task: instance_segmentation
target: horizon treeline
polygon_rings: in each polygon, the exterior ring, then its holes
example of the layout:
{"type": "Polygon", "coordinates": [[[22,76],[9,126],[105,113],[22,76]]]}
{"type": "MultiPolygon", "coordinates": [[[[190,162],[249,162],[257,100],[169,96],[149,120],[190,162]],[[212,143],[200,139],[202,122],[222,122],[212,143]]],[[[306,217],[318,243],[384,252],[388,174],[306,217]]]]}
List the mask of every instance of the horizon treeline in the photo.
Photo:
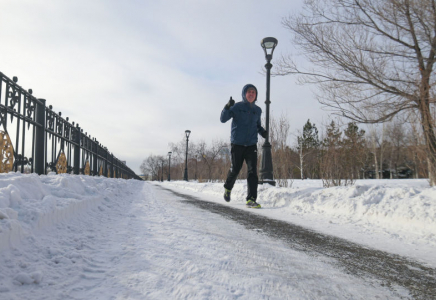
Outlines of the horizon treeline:
{"type": "MultiPolygon", "coordinates": [[[[309,118],[295,134],[290,132],[289,119],[285,114],[276,119],[273,115],[270,121],[270,141],[272,148],[274,178],[278,186],[289,186],[294,179],[322,179],[325,187],[353,184],[356,179],[428,178],[428,160],[425,149],[425,141],[418,122],[415,118],[409,116],[405,118],[396,118],[391,121],[380,124],[365,125],[361,127],[355,122],[345,122],[340,119],[333,119],[323,124],[312,123],[309,118]]],[[[214,140],[210,143],[195,140],[189,142],[188,157],[188,180],[196,180],[200,182],[224,182],[231,164],[230,151],[230,142],[221,140],[214,140]]],[[[169,160],[167,155],[148,155],[139,168],[148,180],[168,180],[168,164],[169,160]]],[[[184,176],[186,151],[186,138],[182,138],[178,143],[169,143],[171,153],[171,180],[183,180],[184,176]]],[[[258,150],[258,168],[261,164],[262,146],[264,141],[259,135],[258,150]]],[[[246,168],[245,163],[238,179],[246,179],[246,168]]]]}

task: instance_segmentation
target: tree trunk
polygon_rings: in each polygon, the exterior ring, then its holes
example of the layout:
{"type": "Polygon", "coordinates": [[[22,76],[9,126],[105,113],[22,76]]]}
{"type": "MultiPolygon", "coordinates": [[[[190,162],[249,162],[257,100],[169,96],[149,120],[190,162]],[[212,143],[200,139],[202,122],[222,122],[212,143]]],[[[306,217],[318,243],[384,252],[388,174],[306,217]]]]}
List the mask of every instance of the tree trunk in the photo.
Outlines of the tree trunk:
{"type": "Polygon", "coordinates": [[[427,150],[428,163],[429,177],[429,182],[431,186],[436,186],[436,138],[434,130],[434,123],[431,114],[429,102],[430,102],[430,93],[429,95],[430,86],[427,75],[425,76],[421,83],[421,96],[419,100],[419,108],[421,116],[422,127],[426,144],[427,150]]]}
{"type": "Polygon", "coordinates": [[[393,156],[394,148],[392,144],[391,146],[391,152],[389,164],[390,179],[393,179],[392,166],[393,164],[392,160],[393,162],[393,156]]]}
{"type": "Polygon", "coordinates": [[[381,179],[385,178],[383,176],[383,151],[384,139],[385,123],[383,123],[382,132],[380,147],[380,174],[379,178],[381,179]]]}
{"type": "Polygon", "coordinates": [[[418,171],[419,169],[418,167],[419,161],[416,154],[412,157],[414,157],[414,175],[415,179],[418,179],[419,177],[418,171]]]}
{"type": "Polygon", "coordinates": [[[299,151],[300,157],[300,167],[301,177],[302,181],[304,179],[303,166],[304,158],[303,154],[302,147],[300,147],[300,153],[299,151]]]}
{"type": "Polygon", "coordinates": [[[373,142],[372,145],[374,156],[374,162],[376,177],[376,179],[380,179],[378,164],[377,157],[377,153],[375,137],[375,132],[373,132],[374,135],[372,137],[373,142]]]}
{"type": "MultiPolygon", "coordinates": [[[[433,128],[427,127],[427,131],[425,134],[428,158],[427,157],[428,164],[428,168],[429,182],[431,186],[435,186],[436,184],[436,172],[435,174],[436,168],[436,140],[433,128]]],[[[423,127],[425,127],[424,124],[423,127]]]]}

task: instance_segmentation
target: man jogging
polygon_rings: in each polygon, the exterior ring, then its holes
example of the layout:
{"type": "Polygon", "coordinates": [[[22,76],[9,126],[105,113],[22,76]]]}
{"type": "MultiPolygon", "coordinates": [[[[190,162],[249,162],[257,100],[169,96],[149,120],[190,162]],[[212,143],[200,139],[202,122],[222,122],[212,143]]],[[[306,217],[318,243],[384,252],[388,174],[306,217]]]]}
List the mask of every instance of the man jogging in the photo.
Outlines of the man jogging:
{"type": "Polygon", "coordinates": [[[224,185],[225,190],[224,195],[224,199],[229,202],[232,189],[245,159],[247,166],[248,175],[247,180],[247,190],[246,205],[250,208],[259,208],[262,206],[256,202],[258,185],[257,164],[257,148],[258,134],[265,138],[267,133],[265,129],[261,126],[261,117],[262,109],[255,104],[257,97],[257,90],[255,86],[251,84],[246,84],[242,91],[242,97],[243,101],[237,103],[231,98],[224,108],[221,113],[220,122],[225,123],[232,118],[231,131],[231,167],[224,185]]]}

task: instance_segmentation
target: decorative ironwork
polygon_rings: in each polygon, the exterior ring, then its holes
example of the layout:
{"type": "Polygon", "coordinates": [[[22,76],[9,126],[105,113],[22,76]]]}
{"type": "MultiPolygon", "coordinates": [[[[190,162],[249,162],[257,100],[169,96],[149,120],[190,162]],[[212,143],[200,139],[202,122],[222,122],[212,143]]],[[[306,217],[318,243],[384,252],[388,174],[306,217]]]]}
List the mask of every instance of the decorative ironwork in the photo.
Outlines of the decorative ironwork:
{"type": "Polygon", "coordinates": [[[96,138],[83,132],[79,125],[74,122],[69,122],[69,118],[63,118],[61,113],[54,112],[52,105],[46,105],[46,100],[34,97],[31,89],[26,90],[17,84],[18,78],[11,79],[0,72],[0,129],[5,131],[0,131],[0,172],[16,171],[27,172],[34,172],[41,175],[49,172],[82,174],[103,176],[105,169],[107,177],[140,179],[134,172],[109,152],[107,148],[101,145],[96,138]],[[7,133],[7,128],[14,138],[13,144],[7,133]]]}
{"type": "Polygon", "coordinates": [[[68,141],[70,138],[70,133],[71,125],[70,125],[67,123],[66,122],[64,128],[65,128],[64,132],[64,136],[68,141]]]}
{"type": "Polygon", "coordinates": [[[3,111],[0,111],[0,125],[4,126],[3,127],[3,128],[7,127],[5,126],[6,122],[6,113],[2,108],[1,110],[3,111]]]}
{"type": "Polygon", "coordinates": [[[54,114],[51,112],[47,110],[46,117],[46,124],[47,122],[46,126],[49,130],[54,131],[54,114]]]}
{"type": "MultiPolygon", "coordinates": [[[[32,119],[32,117],[35,111],[35,102],[30,97],[25,97],[25,109],[27,118],[32,119]]],[[[31,124],[28,121],[28,129],[29,129],[31,124]]]]}
{"type": "Polygon", "coordinates": [[[107,155],[106,154],[106,150],[103,148],[99,147],[98,151],[98,155],[103,156],[107,155]]]}
{"type": "Polygon", "coordinates": [[[23,156],[23,155],[20,154],[16,154],[15,160],[14,162],[14,166],[19,166],[24,165],[22,166],[30,164],[30,162],[28,158],[23,156]]]}
{"type": "Polygon", "coordinates": [[[19,101],[19,94],[18,96],[17,91],[14,85],[10,86],[10,92],[9,90],[8,96],[10,99],[10,105],[8,107],[12,109],[14,109],[14,108],[19,101]]]}
{"type": "Polygon", "coordinates": [[[90,175],[91,173],[90,168],[90,164],[88,160],[87,160],[85,165],[84,172],[85,175],[90,175]]]}
{"type": "MultiPolygon", "coordinates": [[[[8,108],[16,112],[15,105],[19,102],[20,98],[20,97],[17,90],[16,85],[11,85],[10,84],[8,93],[7,96],[8,100],[9,98],[9,103],[8,108]]],[[[11,122],[13,122],[14,116],[14,114],[12,113],[10,114],[11,122]]],[[[15,84],[18,80],[15,76],[14,78],[14,82],[15,84]]]]}
{"type": "Polygon", "coordinates": [[[0,173],[6,173],[13,170],[14,158],[14,152],[12,143],[8,134],[4,131],[0,131],[0,173]]]}
{"type": "Polygon", "coordinates": [[[67,172],[67,160],[64,152],[62,151],[64,150],[60,150],[60,151],[56,164],[56,170],[58,174],[68,173],[67,172]]]}
{"type": "Polygon", "coordinates": [[[62,135],[63,127],[63,123],[62,119],[58,118],[58,121],[56,125],[56,132],[60,135],[62,135]]]}
{"type": "Polygon", "coordinates": [[[47,167],[52,171],[56,171],[56,164],[52,162],[48,163],[47,162],[46,167],[47,167]]]}

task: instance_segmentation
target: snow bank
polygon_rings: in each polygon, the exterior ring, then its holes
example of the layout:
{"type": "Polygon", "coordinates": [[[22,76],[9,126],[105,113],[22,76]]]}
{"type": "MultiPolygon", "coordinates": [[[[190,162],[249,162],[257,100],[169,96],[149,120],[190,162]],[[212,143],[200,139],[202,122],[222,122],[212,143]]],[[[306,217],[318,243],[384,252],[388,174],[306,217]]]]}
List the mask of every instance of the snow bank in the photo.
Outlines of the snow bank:
{"type": "MultiPolygon", "coordinates": [[[[98,207],[105,200],[109,200],[117,196],[118,192],[126,189],[126,181],[121,179],[109,179],[102,177],[94,177],[78,175],[57,175],[53,173],[46,176],[40,176],[33,174],[7,173],[9,174],[0,174],[0,250],[11,247],[16,247],[23,238],[35,230],[40,230],[57,223],[76,216],[81,212],[98,207]]],[[[17,282],[27,283],[30,279],[22,276],[17,279],[17,282]]],[[[29,277],[34,279],[38,282],[38,278],[29,277]]]]}
{"type": "MultiPolygon", "coordinates": [[[[414,256],[434,257],[436,246],[436,188],[429,186],[426,179],[420,180],[358,180],[354,186],[323,188],[321,180],[295,180],[290,188],[275,187],[268,185],[259,185],[258,202],[265,208],[256,212],[266,216],[291,222],[323,232],[392,252],[396,252],[405,245],[410,246],[399,254],[414,256]]],[[[111,210],[131,192],[143,184],[135,180],[112,179],[79,175],[58,175],[52,174],[41,176],[34,174],[9,173],[0,175],[0,250],[19,247],[20,241],[38,231],[49,228],[58,223],[79,217],[84,212],[92,210],[111,210]]],[[[229,204],[222,200],[223,183],[203,183],[179,181],[156,183],[157,184],[197,195],[203,195],[202,199],[244,208],[247,187],[245,181],[238,181],[232,192],[232,200],[229,204]]],[[[21,276],[16,281],[23,283],[38,280],[29,275],[31,279],[21,276]]]]}
{"type": "MultiPolygon", "coordinates": [[[[406,239],[412,239],[424,241],[428,244],[436,246],[436,187],[429,187],[428,181],[424,179],[417,180],[358,180],[354,186],[323,188],[321,180],[295,180],[290,188],[283,188],[266,185],[260,185],[258,199],[263,208],[280,211],[282,215],[288,214],[288,220],[292,222],[292,216],[300,215],[314,219],[327,219],[331,222],[342,224],[357,224],[371,231],[383,230],[391,235],[396,235],[406,239]]],[[[223,193],[223,183],[164,182],[164,186],[183,189],[215,196],[221,198],[223,193]]],[[[244,204],[245,200],[247,187],[245,181],[238,181],[232,192],[232,203],[244,204]]]]}
{"type": "MultiPolygon", "coordinates": [[[[224,217],[187,204],[172,193],[150,184],[134,180],[122,180],[97,177],[66,175],[46,176],[8,174],[0,176],[2,207],[2,217],[0,224],[4,229],[13,220],[25,237],[20,244],[0,251],[0,299],[165,299],[330,299],[406,299],[410,293],[404,288],[393,283],[383,285],[384,281],[350,273],[327,256],[321,256],[294,249],[281,240],[265,236],[261,231],[249,229],[224,217]]],[[[235,201],[225,203],[220,192],[222,186],[190,184],[186,188],[201,187],[204,191],[216,189],[217,196],[208,197],[198,192],[193,193],[201,199],[212,198],[226,205],[234,205],[235,201]]],[[[233,199],[243,208],[243,185],[239,184],[240,199],[233,199]]],[[[283,207],[257,210],[260,213],[283,211],[283,207]]],[[[265,189],[262,193],[272,192],[279,189],[265,189]]],[[[8,230],[11,237],[17,237],[14,231],[8,230]]]]}

